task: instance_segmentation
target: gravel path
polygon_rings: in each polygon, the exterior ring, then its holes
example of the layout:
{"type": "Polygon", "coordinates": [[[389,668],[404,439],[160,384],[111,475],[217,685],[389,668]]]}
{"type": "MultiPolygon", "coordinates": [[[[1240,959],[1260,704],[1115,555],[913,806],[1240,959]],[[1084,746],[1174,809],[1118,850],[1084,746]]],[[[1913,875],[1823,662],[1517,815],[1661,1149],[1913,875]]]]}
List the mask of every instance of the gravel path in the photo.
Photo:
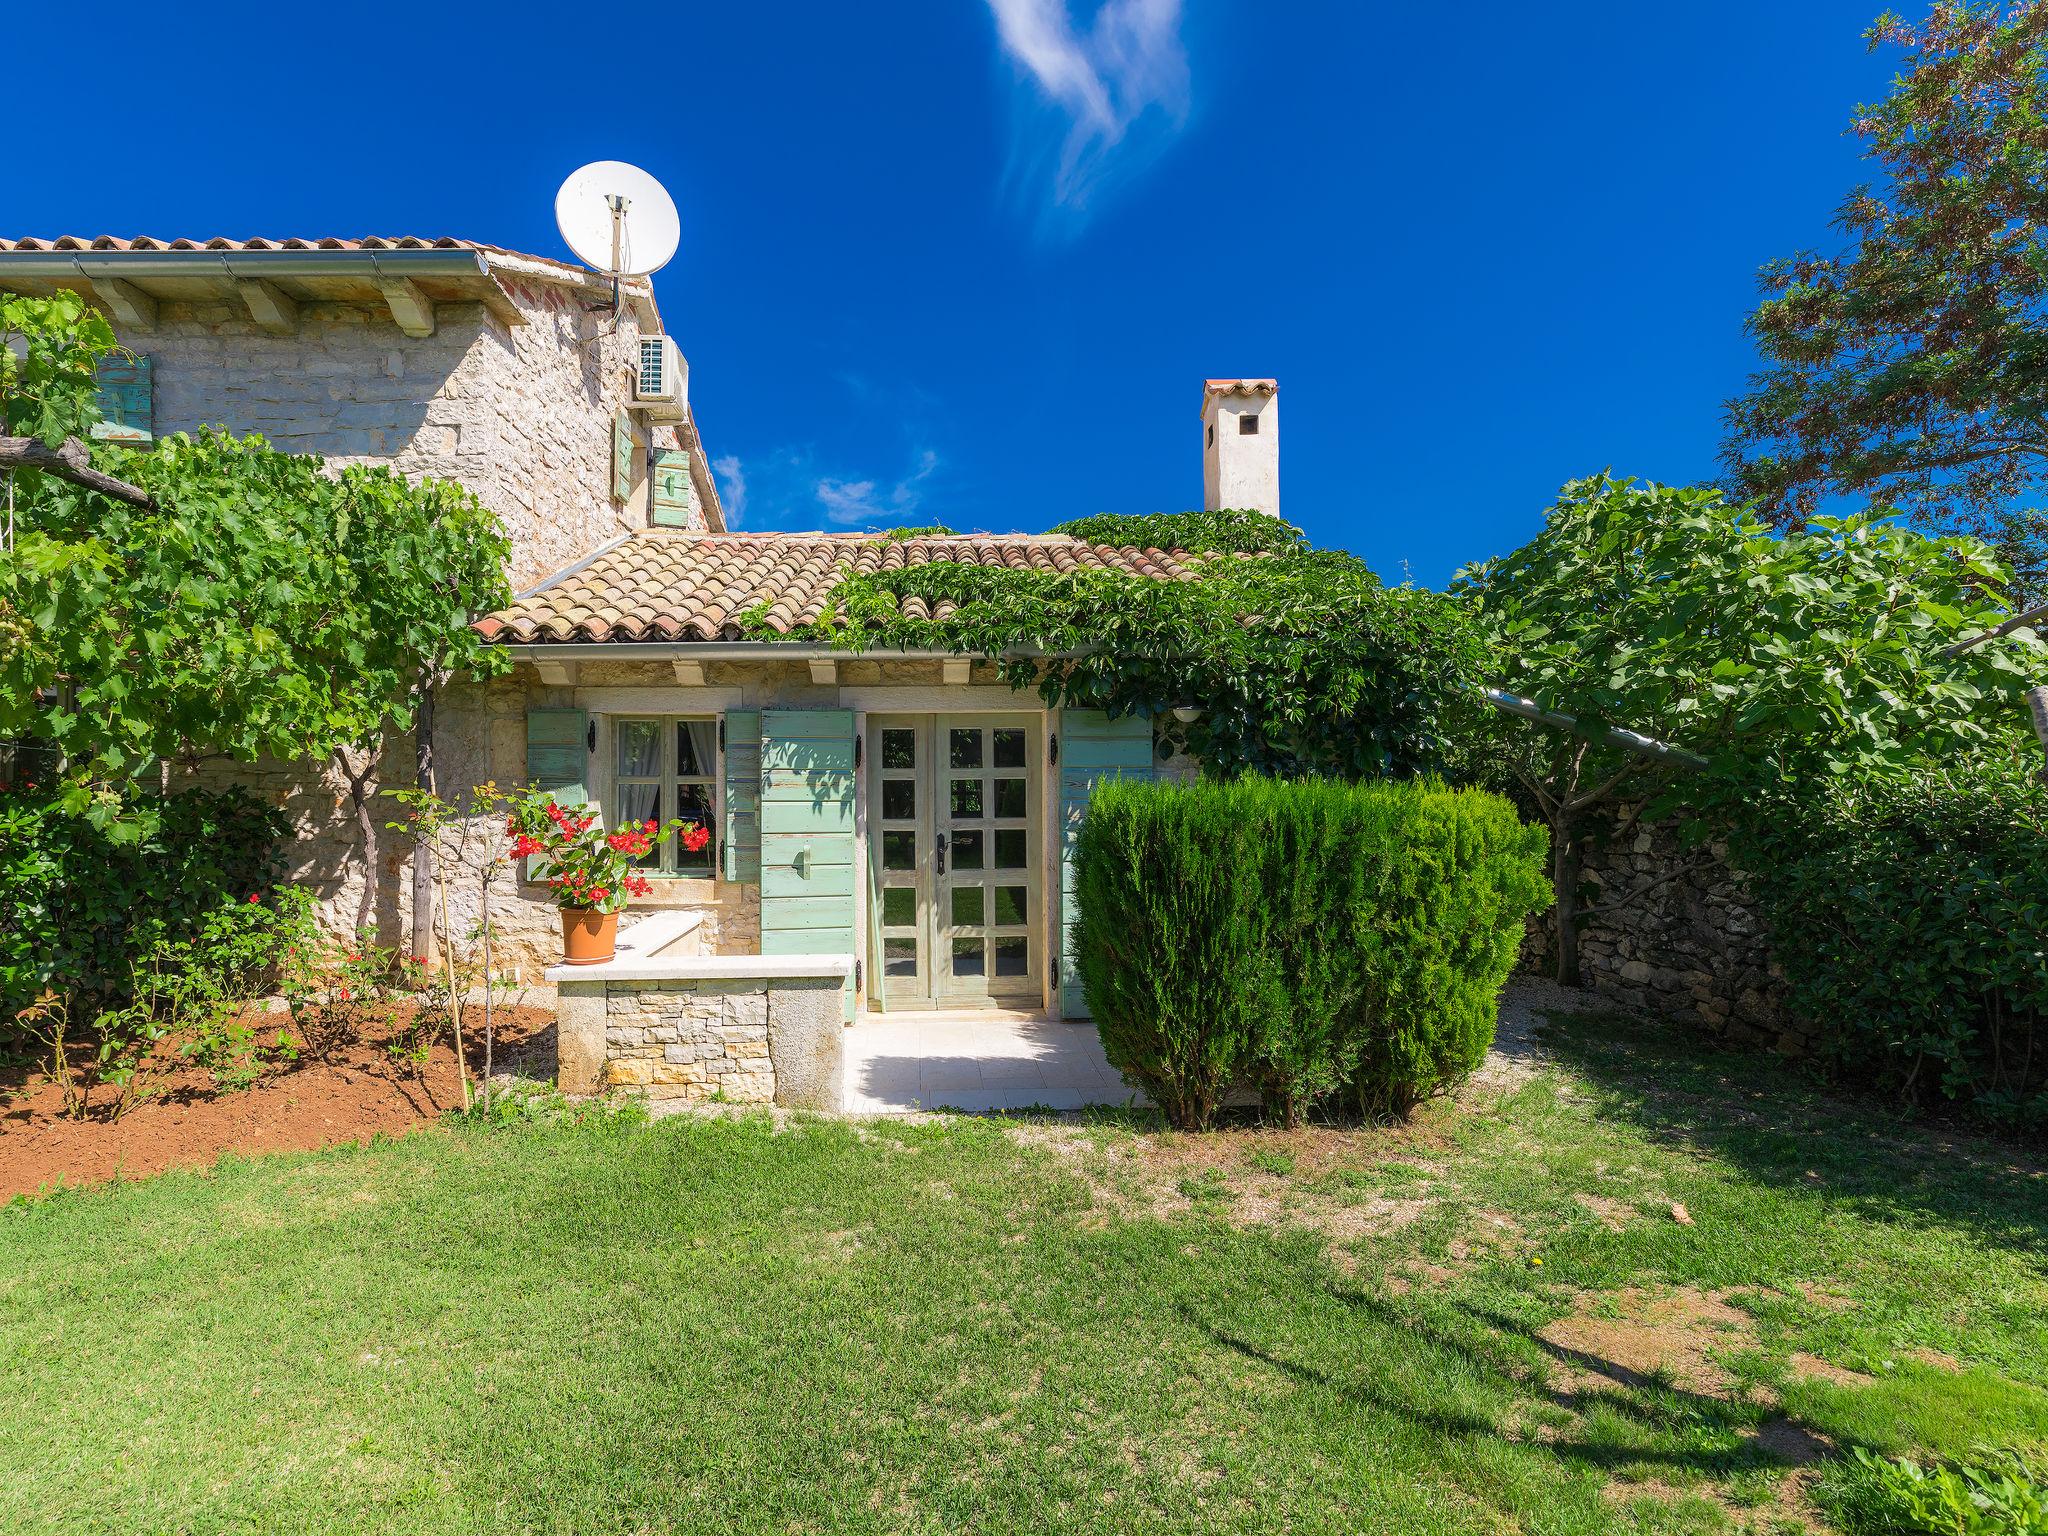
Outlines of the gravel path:
{"type": "Polygon", "coordinates": [[[1514,1090],[1546,1069],[1551,1059],[1536,1037],[1547,1013],[1580,1011],[1592,1006],[1613,1007],[1611,1000],[1601,999],[1596,1003],[1591,993],[1563,987],[1548,979],[1514,976],[1503,991],[1494,1046],[1467,1085],[1495,1094],[1514,1090]]]}

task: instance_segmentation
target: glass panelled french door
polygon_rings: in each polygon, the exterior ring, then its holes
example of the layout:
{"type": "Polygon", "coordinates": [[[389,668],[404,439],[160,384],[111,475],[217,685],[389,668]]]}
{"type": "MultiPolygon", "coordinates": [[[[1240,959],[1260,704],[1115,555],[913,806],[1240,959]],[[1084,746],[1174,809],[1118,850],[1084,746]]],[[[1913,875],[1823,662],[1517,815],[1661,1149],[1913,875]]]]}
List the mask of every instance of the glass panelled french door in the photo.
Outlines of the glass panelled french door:
{"type": "Polygon", "coordinates": [[[1039,716],[1000,715],[870,716],[866,749],[872,912],[878,931],[881,992],[891,1006],[1035,1006],[1041,1001],[1046,959],[1041,808],[1043,741],[1039,716]]]}

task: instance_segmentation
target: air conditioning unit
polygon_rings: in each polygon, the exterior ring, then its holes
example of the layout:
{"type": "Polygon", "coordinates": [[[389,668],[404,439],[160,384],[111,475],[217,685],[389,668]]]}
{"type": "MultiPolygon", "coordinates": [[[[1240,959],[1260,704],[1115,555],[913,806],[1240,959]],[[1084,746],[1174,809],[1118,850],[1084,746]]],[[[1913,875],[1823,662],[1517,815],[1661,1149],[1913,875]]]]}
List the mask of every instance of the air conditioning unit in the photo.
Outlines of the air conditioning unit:
{"type": "Polygon", "coordinates": [[[634,393],[635,406],[658,420],[681,420],[687,412],[687,363],[672,337],[662,334],[641,337],[634,393]]]}

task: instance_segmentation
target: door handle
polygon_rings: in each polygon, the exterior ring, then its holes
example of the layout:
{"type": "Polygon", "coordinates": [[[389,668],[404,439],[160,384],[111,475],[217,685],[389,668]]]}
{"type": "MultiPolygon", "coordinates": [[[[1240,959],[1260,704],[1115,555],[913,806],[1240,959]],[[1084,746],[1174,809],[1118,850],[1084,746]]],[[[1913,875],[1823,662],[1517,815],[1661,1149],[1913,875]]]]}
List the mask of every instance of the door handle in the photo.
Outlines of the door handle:
{"type": "Polygon", "coordinates": [[[935,835],[935,873],[942,875],[946,872],[947,836],[942,832],[935,835]]]}

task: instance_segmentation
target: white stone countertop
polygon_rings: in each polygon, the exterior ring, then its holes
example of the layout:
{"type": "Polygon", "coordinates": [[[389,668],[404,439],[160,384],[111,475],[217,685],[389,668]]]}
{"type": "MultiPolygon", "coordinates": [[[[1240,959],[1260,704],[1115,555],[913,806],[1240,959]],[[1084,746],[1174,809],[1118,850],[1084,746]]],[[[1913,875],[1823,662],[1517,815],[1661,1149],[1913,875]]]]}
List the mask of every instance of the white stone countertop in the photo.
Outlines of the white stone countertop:
{"type": "Polygon", "coordinates": [[[556,986],[613,981],[674,980],[735,980],[807,978],[845,978],[851,974],[856,958],[850,953],[824,953],[781,955],[628,955],[622,934],[617,956],[610,962],[588,965],[557,965],[546,969],[545,978],[556,986]]]}

